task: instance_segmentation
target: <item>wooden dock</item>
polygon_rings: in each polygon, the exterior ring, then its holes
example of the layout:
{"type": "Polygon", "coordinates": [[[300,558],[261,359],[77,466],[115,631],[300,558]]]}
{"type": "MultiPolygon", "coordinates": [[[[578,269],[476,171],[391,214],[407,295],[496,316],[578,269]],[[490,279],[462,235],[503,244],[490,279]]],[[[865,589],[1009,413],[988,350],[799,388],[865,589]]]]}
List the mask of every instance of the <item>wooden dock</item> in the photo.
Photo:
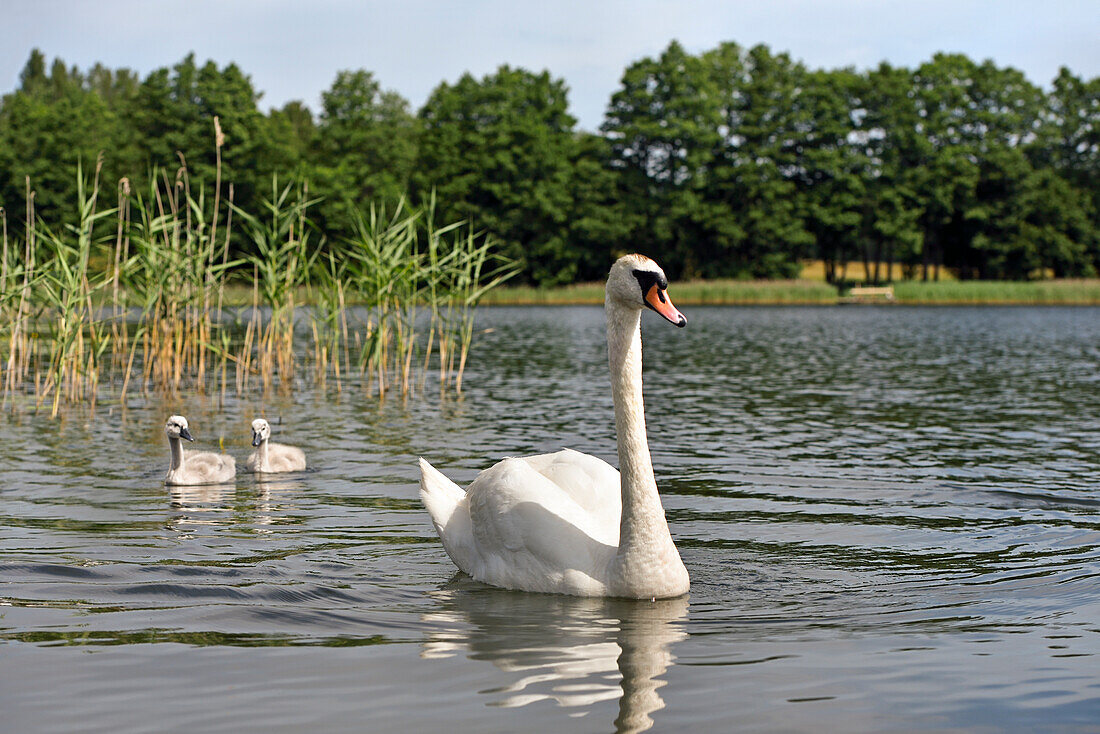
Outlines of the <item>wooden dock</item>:
{"type": "Polygon", "coordinates": [[[845,295],[838,298],[838,303],[845,304],[858,304],[891,303],[895,301],[894,288],[890,285],[885,286],[853,286],[845,295]]]}

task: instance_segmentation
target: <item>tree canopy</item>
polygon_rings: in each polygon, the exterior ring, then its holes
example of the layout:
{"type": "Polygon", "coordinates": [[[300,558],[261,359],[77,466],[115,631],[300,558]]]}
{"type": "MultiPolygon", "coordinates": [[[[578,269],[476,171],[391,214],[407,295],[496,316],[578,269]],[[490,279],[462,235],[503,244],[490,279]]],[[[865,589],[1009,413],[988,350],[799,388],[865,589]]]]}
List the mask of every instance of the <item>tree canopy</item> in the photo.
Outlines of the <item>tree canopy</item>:
{"type": "Polygon", "coordinates": [[[97,170],[107,189],[125,177],[136,188],[158,169],[171,178],[185,165],[192,185],[211,187],[219,164],[223,181],[233,182],[235,206],[256,211],[274,176],[303,181],[321,201],[312,214],[329,248],[351,235],[357,210],[404,201],[493,234],[506,252],[524,264],[523,278],[542,285],[598,278],[615,256],[631,250],[653,254],[676,277],[794,277],[805,259],[823,259],[829,279],[843,280],[848,262],[863,260],[874,280],[889,277],[879,263],[898,264],[906,277],[936,278],[945,267],[964,279],[1096,276],[1100,265],[1100,79],[1081,79],[1064,67],[1045,91],[1015,69],[957,54],[938,54],[915,68],[815,69],[762,45],[746,48],[731,41],[695,54],[674,41],[657,56],[639,59],[625,69],[598,131],[580,131],[569,111],[567,85],[550,72],[503,66],[479,79],[469,74],[439,84],[419,110],[365,69],[338,71],[316,114],[301,101],[264,112],[249,76],[234,64],[198,63],[193,55],[146,75],[97,65],[85,72],[33,50],[14,90],[0,98],[0,200],[11,231],[18,231],[29,190],[38,216],[51,227],[68,220],[75,202],[76,169],[97,170]]]}

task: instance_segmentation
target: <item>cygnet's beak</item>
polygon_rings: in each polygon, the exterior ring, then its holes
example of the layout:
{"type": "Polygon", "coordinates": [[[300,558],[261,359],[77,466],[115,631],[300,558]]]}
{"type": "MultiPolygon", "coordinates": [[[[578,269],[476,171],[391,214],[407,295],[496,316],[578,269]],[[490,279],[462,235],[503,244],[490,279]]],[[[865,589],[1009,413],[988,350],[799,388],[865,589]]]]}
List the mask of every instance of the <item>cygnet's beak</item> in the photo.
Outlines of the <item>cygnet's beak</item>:
{"type": "Polygon", "coordinates": [[[258,447],[262,442],[262,438],[260,434],[254,431],[253,432],[252,447],[258,447]]]}
{"type": "Polygon", "coordinates": [[[686,327],[686,319],[672,303],[666,291],[656,284],[654,284],[645,295],[645,302],[647,306],[658,313],[671,323],[679,327],[686,327]]]}
{"type": "Polygon", "coordinates": [[[194,442],[195,440],[187,428],[182,428],[180,431],[180,437],[190,441],[194,442]]]}

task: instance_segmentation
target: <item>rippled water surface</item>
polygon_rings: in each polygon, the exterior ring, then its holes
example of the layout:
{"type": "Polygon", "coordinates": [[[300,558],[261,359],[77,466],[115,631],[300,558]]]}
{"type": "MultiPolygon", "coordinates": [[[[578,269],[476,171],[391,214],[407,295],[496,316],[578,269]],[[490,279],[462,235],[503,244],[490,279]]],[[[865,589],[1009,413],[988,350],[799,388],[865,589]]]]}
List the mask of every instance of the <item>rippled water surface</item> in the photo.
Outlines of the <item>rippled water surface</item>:
{"type": "Polygon", "coordinates": [[[5,731],[660,731],[1100,731],[1100,309],[685,308],[690,326],[680,331],[645,313],[646,405],[655,465],[671,528],[693,580],[689,597],[655,602],[579,599],[499,591],[456,575],[417,499],[416,457],[423,455],[462,484],[500,457],[575,447],[616,463],[601,309],[580,307],[484,309],[463,399],[375,400],[355,387],[267,400],[134,402],[125,411],[110,403],[54,421],[25,411],[0,415],[0,724],[5,731]],[[262,411],[275,422],[275,438],[304,447],[313,469],[267,482],[241,475],[234,486],[166,490],[165,416],[185,413],[201,448],[223,446],[242,461],[250,449],[248,422],[262,411]]]}

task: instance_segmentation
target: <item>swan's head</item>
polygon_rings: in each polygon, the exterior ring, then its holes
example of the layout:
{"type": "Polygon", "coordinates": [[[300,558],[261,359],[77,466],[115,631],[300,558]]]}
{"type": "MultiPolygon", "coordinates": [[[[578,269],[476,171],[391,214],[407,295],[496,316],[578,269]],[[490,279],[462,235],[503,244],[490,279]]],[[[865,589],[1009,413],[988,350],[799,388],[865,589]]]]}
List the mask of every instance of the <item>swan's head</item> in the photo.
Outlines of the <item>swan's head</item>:
{"type": "Polygon", "coordinates": [[[271,432],[270,426],[267,420],[261,418],[253,421],[251,425],[252,431],[252,446],[257,447],[264,441],[269,439],[271,432]]]}
{"type": "Polygon", "coordinates": [[[611,268],[606,286],[606,297],[608,302],[635,309],[650,308],[678,327],[685,327],[686,319],[673,305],[667,293],[668,281],[662,269],[652,259],[636,254],[620,257],[611,268]]]}
{"type": "Polygon", "coordinates": [[[169,439],[177,439],[182,438],[191,441],[195,440],[189,431],[187,419],[184,416],[174,415],[167,420],[165,427],[165,431],[169,439]]]}

